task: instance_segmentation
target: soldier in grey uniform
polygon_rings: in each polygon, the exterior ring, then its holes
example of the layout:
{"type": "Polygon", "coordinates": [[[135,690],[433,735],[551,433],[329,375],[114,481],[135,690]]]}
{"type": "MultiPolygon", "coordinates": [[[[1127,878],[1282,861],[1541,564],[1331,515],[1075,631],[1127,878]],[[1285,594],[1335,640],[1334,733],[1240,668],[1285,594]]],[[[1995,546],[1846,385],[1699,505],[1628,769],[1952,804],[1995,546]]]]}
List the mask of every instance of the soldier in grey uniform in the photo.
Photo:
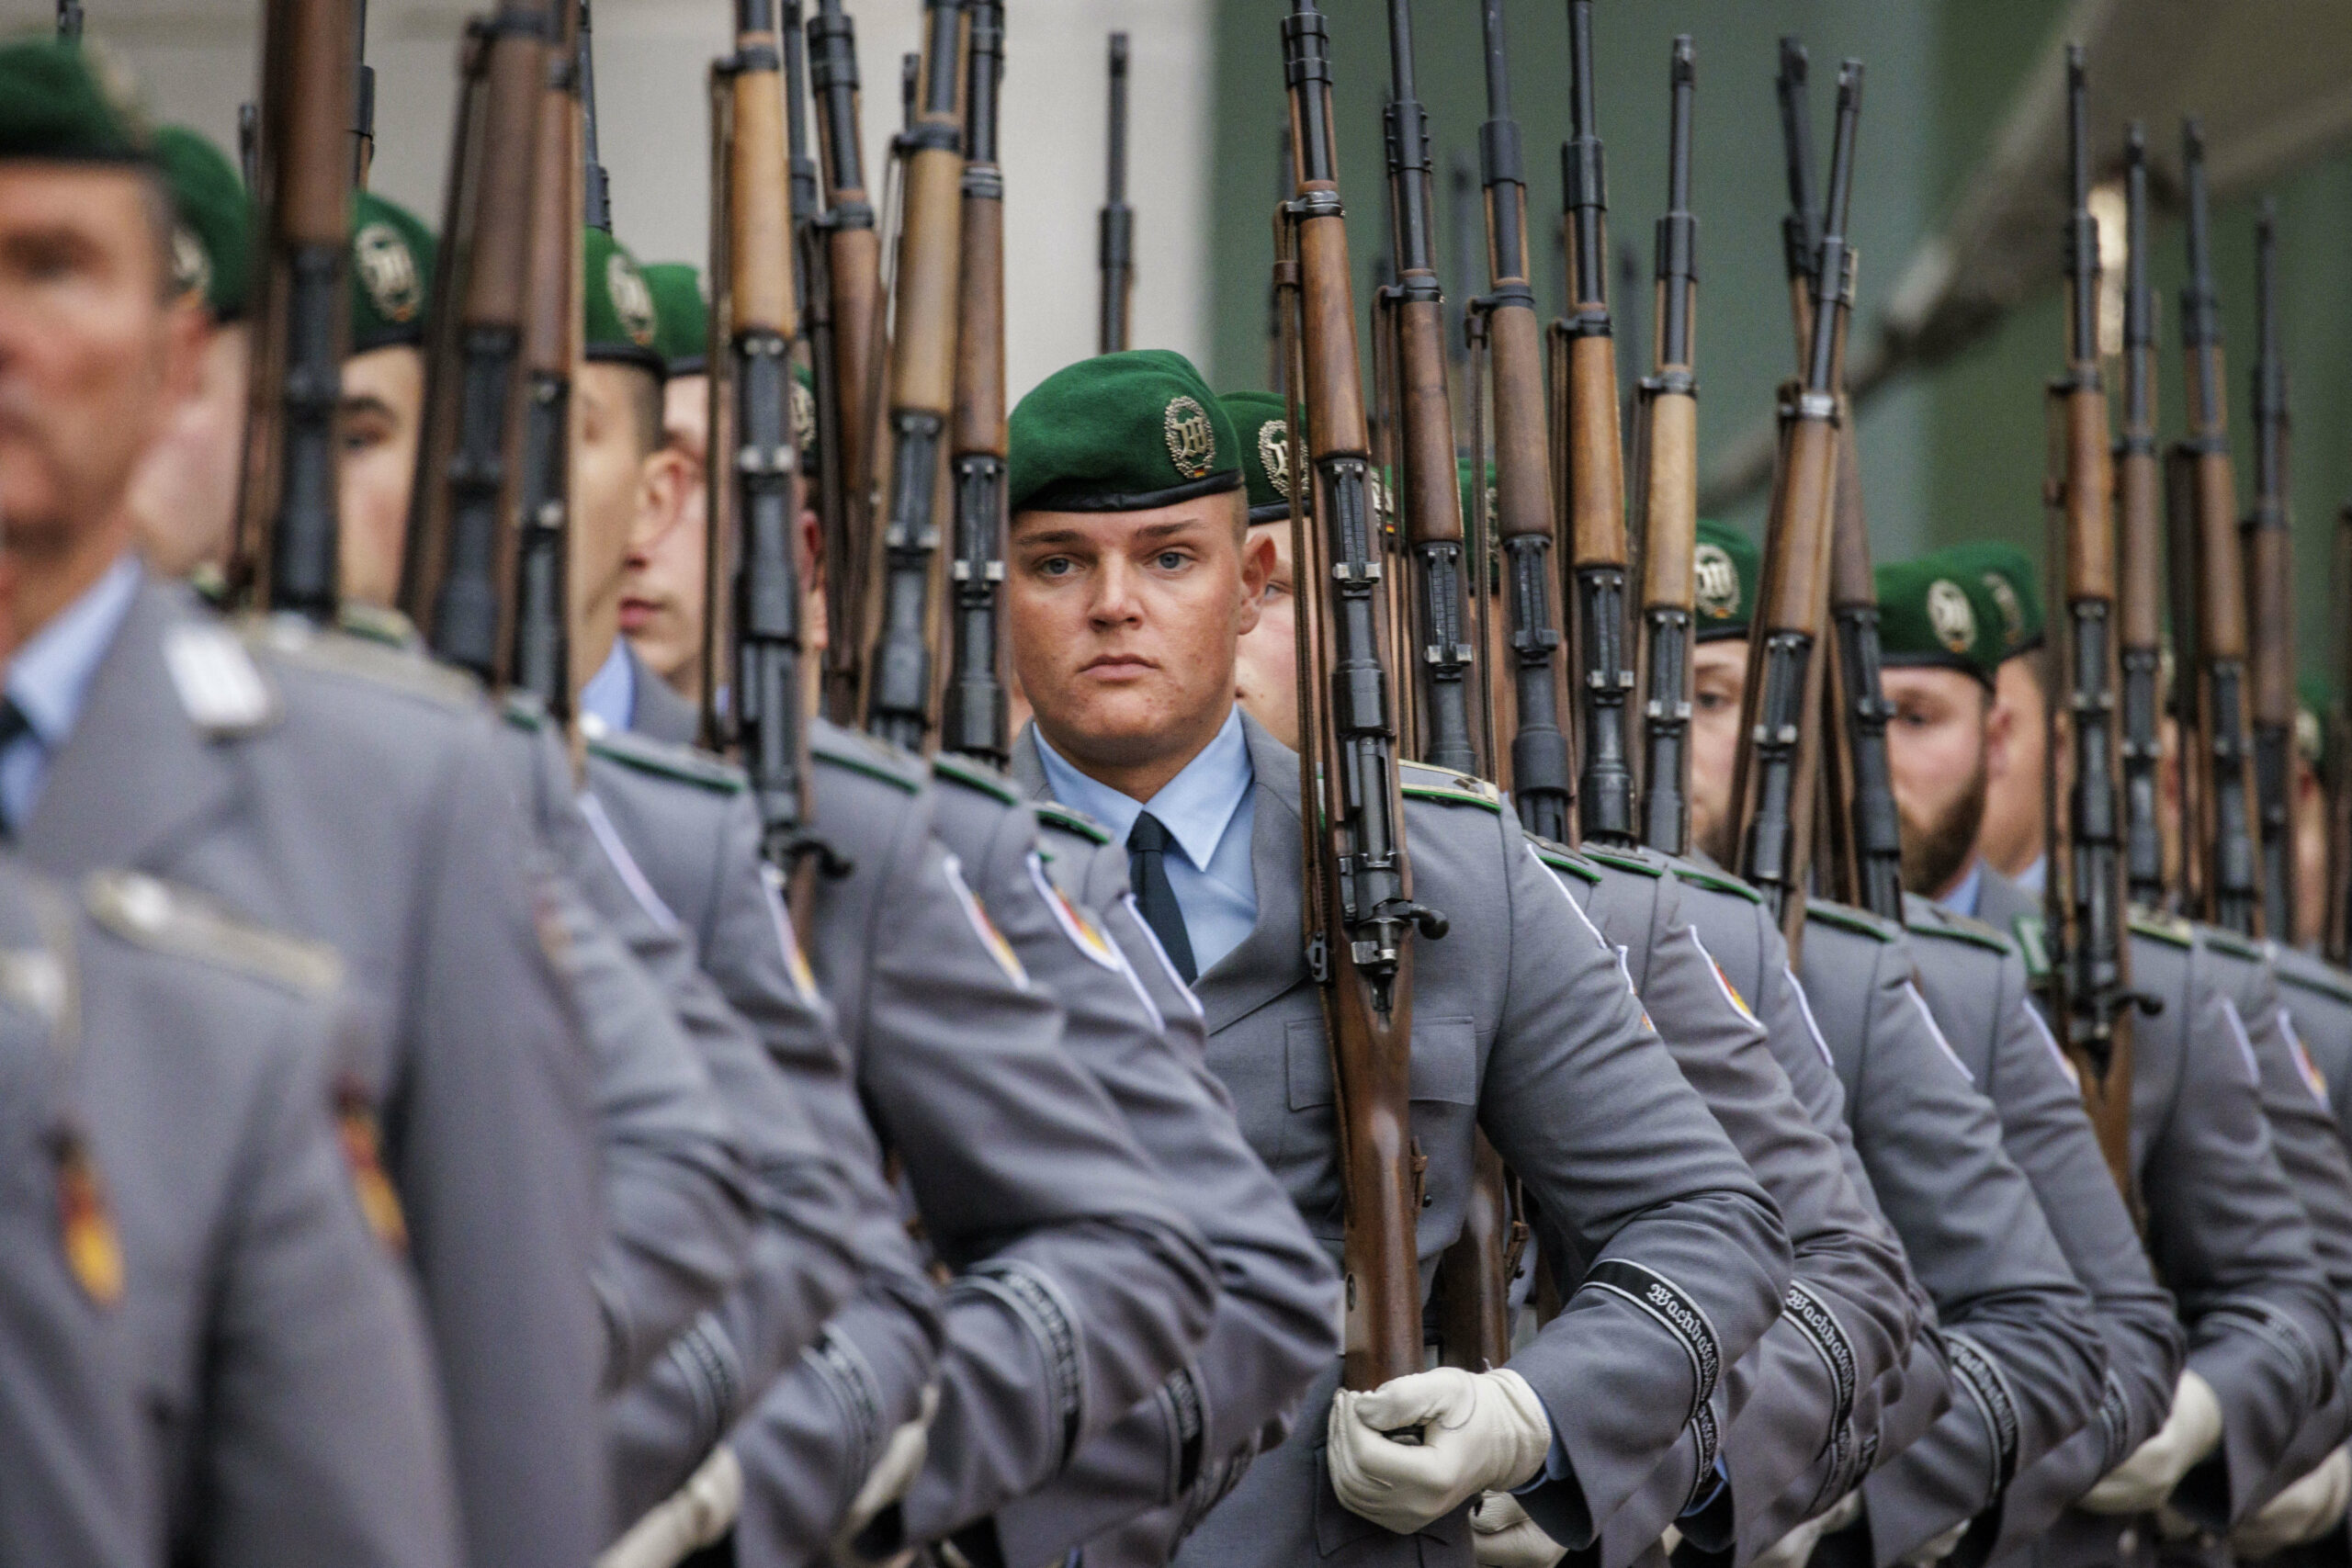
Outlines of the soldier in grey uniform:
{"type": "MultiPolygon", "coordinates": [[[[1448,911],[1452,934],[1415,947],[1414,1129],[1430,1164],[1418,1247],[1423,1287],[1461,1224],[1474,1128],[1483,1127],[1534,1197],[1546,1254],[1575,1289],[1561,1314],[1504,1369],[1421,1373],[1335,1398],[1336,1364],[1317,1378],[1296,1434],[1259,1461],[1186,1541],[1178,1560],[1211,1562],[1470,1561],[1467,1506],[1482,1490],[1523,1488],[1528,1513],[1555,1539],[1579,1548],[1712,1410],[1716,1377],[1770,1326],[1789,1278],[1788,1242],[1760,1190],[1648,1030],[1613,954],[1556,917],[1561,892],[1493,802],[1412,798],[1406,808],[1418,897],[1448,911]],[[1430,1442],[1413,1450],[1382,1434],[1421,1424],[1430,1442]]],[[[1211,1066],[1231,1089],[1244,1130],[1328,1248],[1337,1247],[1342,1202],[1333,1139],[1334,1095],[1320,1003],[1306,970],[1295,890],[1301,851],[1297,756],[1233,708],[1235,639],[1253,620],[1265,562],[1242,557],[1240,478],[1231,423],[1180,355],[1147,351],[1102,356],[1058,372],[1023,400],[1012,417],[1008,606],[1016,671],[1041,719],[1015,743],[1015,781],[1089,812],[1128,847],[1140,907],[1180,972],[1196,976],[1211,1066]],[[1211,434],[1205,456],[1161,434],[1179,417],[1211,434]],[[1118,788],[1065,761],[1055,737],[1123,781],[1118,788]],[[1104,765],[1111,752],[1136,758],[1136,773],[1104,765]]],[[[1687,1475],[1693,1490],[1713,1467],[1712,1437],[1702,1437],[1687,1475]]]]}
{"type": "Polygon", "coordinates": [[[163,299],[165,262],[149,215],[158,209],[139,134],[74,48],[35,42],[0,51],[0,98],[20,96],[87,112],[9,118],[0,164],[7,244],[82,257],[51,283],[105,293],[91,312],[0,310],[0,355],[17,412],[0,427],[0,507],[9,518],[16,633],[0,794],[28,862],[61,877],[117,865],[173,876],[258,920],[338,948],[374,1048],[354,1068],[379,1111],[424,1297],[449,1427],[468,1557],[480,1562],[578,1564],[593,1554],[600,1490],[594,1414],[599,1331],[589,1280],[599,1232],[588,1071],[534,917],[526,831],[508,802],[479,704],[454,705],[424,685],[353,669],[337,639],[273,626],[243,641],[176,592],[145,581],[127,548],[122,487],[187,367],[185,322],[163,299]]]}

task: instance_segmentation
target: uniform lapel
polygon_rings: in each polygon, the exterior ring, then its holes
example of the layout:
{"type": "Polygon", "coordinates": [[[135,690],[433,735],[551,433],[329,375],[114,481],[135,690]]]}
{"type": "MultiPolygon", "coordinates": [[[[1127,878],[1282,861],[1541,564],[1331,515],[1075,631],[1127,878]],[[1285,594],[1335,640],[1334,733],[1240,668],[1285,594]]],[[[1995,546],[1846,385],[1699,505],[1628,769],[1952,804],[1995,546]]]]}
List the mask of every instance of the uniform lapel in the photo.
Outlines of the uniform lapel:
{"type": "Polygon", "coordinates": [[[68,742],[51,761],[40,797],[20,840],[32,863],[57,875],[74,875],[100,864],[154,869],[163,865],[168,847],[227,807],[238,788],[238,774],[225,746],[209,741],[189,717],[162,652],[167,629],[191,613],[176,602],[179,589],[142,583],[93,679],[82,714],[68,742]]]}
{"type": "Polygon", "coordinates": [[[695,744],[700,728],[699,712],[663,681],[624,639],[626,656],[633,667],[635,704],[631,728],[636,733],[680,746],[695,744]]]}

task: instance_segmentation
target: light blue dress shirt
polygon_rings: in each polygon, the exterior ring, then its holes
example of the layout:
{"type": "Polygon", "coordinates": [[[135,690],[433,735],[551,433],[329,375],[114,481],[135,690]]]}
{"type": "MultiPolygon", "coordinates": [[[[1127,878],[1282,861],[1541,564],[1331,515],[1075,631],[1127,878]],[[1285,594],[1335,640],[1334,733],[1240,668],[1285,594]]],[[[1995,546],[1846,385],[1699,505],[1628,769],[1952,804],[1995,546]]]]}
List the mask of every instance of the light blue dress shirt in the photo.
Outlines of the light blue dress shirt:
{"type": "Polygon", "coordinates": [[[126,554],[90,587],[20,647],[8,666],[4,690],[27,720],[27,729],[0,751],[0,802],[9,824],[20,829],[36,809],[51,761],[72,735],[85,704],[91,682],[116,637],[143,578],[137,558],[126,554]]]}
{"type": "Polygon", "coordinates": [[[1950,895],[1936,901],[1947,908],[1971,918],[1976,918],[1981,903],[1984,867],[1984,863],[1980,858],[1972,860],[1967,874],[1950,895]]]}
{"type": "Polygon", "coordinates": [[[578,700],[579,710],[602,721],[612,732],[628,731],[633,726],[636,694],[635,662],[629,658],[626,639],[616,637],[606,659],[583,686],[578,700]]]}
{"type": "Polygon", "coordinates": [[[1204,975],[1248,937],[1256,923],[1257,908],[1250,851],[1254,818],[1254,774],[1238,706],[1208,744],[1148,802],[1140,802],[1085,774],[1054,750],[1042,733],[1033,729],[1048,786],[1057,799],[1094,818],[1123,846],[1137,818],[1147,809],[1168,829],[1179,852],[1166,856],[1166,871],[1183,919],[1198,974],[1204,975]]]}
{"type": "Polygon", "coordinates": [[[2039,896],[2044,891],[2048,868],[2048,860],[2045,854],[2037,857],[2032,863],[2012,879],[2020,890],[2039,896]]]}

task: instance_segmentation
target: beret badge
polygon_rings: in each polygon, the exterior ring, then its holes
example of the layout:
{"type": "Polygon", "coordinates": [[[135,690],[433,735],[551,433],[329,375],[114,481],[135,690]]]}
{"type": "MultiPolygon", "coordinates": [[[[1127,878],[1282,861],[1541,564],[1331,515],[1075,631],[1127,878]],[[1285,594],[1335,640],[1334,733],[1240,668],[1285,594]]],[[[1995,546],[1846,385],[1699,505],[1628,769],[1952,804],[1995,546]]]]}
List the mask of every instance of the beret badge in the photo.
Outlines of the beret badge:
{"type": "Polygon", "coordinates": [[[1933,630],[1945,648],[1955,655],[1964,654],[1977,637],[1974,612],[1962,588],[1949,579],[1938,579],[1929,586],[1926,598],[1926,610],[1933,630]]]}
{"type": "Polygon", "coordinates": [[[1736,614],[1739,600],[1739,581],[1736,568],[1726,551],[1713,544],[1699,544],[1693,557],[1695,599],[1698,609],[1712,619],[1725,619],[1736,614]]]}
{"type": "Polygon", "coordinates": [[[651,292],[638,269],[626,254],[616,252],[607,258],[605,282],[616,317],[629,339],[640,348],[650,348],[654,344],[657,317],[651,292]]]}
{"type": "Polygon", "coordinates": [[[1167,446],[1174,468],[1187,479],[1201,479],[1211,472],[1216,457],[1215,430],[1203,405],[1188,395],[1179,395],[1169,401],[1164,412],[1163,425],[1167,446]]]}
{"type": "Polygon", "coordinates": [[[405,323],[414,319],[424,304],[424,281],[408,243],[396,228],[386,222],[372,222],[362,227],[352,239],[352,257],[356,272],[378,314],[392,323],[405,323]]]}
{"type": "Polygon", "coordinates": [[[1289,449],[1287,425],[1283,420],[1268,420],[1261,424],[1257,436],[1258,451],[1267,479],[1278,494],[1287,499],[1291,492],[1288,469],[1289,449]]]}

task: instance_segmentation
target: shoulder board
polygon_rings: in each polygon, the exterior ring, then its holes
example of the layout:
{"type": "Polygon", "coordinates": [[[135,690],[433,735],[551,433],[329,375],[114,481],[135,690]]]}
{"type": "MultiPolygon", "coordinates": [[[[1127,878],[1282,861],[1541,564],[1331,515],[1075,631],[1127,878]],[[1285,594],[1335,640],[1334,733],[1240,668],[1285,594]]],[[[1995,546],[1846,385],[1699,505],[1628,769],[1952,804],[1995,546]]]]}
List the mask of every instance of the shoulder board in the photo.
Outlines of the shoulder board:
{"type": "Polygon", "coordinates": [[[422,646],[413,623],[404,614],[393,609],[345,602],[337,608],[338,629],[351,636],[395,649],[413,651],[422,646]]]}
{"type": "Polygon", "coordinates": [[[1729,875],[1720,874],[1701,867],[1678,861],[1672,863],[1672,868],[1679,880],[1713,891],[1730,895],[1759,906],[1763,901],[1760,892],[1746,883],[1729,875]]]}
{"type": "Polygon", "coordinates": [[[616,730],[591,716],[583,716],[581,729],[588,752],[639,772],[688,784],[719,794],[740,794],[748,786],[744,774],[727,761],[691,747],[658,740],[626,730],[616,730]]]}
{"type": "Polygon", "coordinates": [[[2029,912],[2015,916],[2012,926],[2018,947],[2031,978],[2038,981],[2048,976],[2051,968],[2046,942],[2043,918],[2040,914],[2029,912]]]}
{"type": "Polygon", "coordinates": [[[1398,762],[1400,787],[1405,796],[1478,807],[1500,816],[1503,808],[1500,792],[1491,783],[1473,776],[1408,761],[1398,762]]]}
{"type": "Polygon", "coordinates": [[[1033,801],[1032,807],[1040,822],[1048,827],[1063,830],[1098,845],[1107,845],[1113,840],[1109,831],[1083,812],[1056,801],[1033,801]]]}
{"type": "Polygon", "coordinates": [[[2005,954],[2013,951],[2010,943],[1997,930],[1984,922],[1930,905],[1925,913],[1907,915],[1904,923],[1906,930],[1917,935],[1952,940],[2005,954]]]}
{"type": "Polygon", "coordinates": [[[2136,913],[2129,918],[2128,926],[2131,932],[2187,950],[2194,945],[2194,931],[2187,922],[2175,917],[2136,913]]]}
{"type": "Polygon", "coordinates": [[[931,758],[932,775],[978,792],[1009,806],[1019,806],[1022,798],[1002,774],[984,762],[960,755],[940,752],[931,758]]]}
{"type": "Polygon", "coordinates": [[[1809,900],[1806,907],[1806,918],[1832,927],[1865,936],[1883,943],[1892,944],[1901,939],[1901,929],[1893,922],[1870,912],[1847,905],[1809,900]]]}
{"type": "Polygon", "coordinates": [[[2352,976],[2330,964],[2312,959],[2308,961],[2275,964],[2274,968],[2280,983],[2329,997],[2340,1002],[2352,1004],[2352,976]]]}
{"type": "Polygon", "coordinates": [[[354,677],[449,707],[467,707],[481,700],[481,685],[470,674],[437,662],[414,647],[393,647],[335,630],[322,629],[292,615],[248,616],[242,625],[246,646],[297,664],[354,677]]]}
{"type": "Polygon", "coordinates": [[[921,794],[925,775],[921,759],[859,732],[823,728],[812,734],[811,751],[816,760],[853,771],[892,785],[910,795],[921,794]]]}
{"type": "Polygon", "coordinates": [[[1581,852],[1591,861],[1618,870],[1655,879],[1663,877],[1666,870],[1664,863],[1633,854],[1595,848],[1587,848],[1581,852]]]}
{"type": "Polygon", "coordinates": [[[536,732],[543,728],[547,717],[543,705],[535,695],[519,691],[510,692],[501,705],[503,716],[508,724],[516,728],[536,732]]]}
{"type": "Polygon", "coordinates": [[[1578,852],[1547,838],[1530,833],[1524,836],[1539,860],[1547,866],[1575,877],[1589,885],[1598,885],[1600,880],[1599,872],[1578,852]]]}
{"type": "Polygon", "coordinates": [[[218,737],[254,732],[273,724],[279,716],[278,694],[244,645],[228,626],[215,621],[180,621],[165,628],[162,650],[173,686],[191,721],[209,736],[218,737]]]}
{"type": "Polygon", "coordinates": [[[2210,948],[2227,955],[2247,962],[2259,964],[2265,962],[2265,955],[2258,945],[2234,932],[2211,926],[2199,926],[2199,931],[2210,948]]]}
{"type": "Polygon", "coordinates": [[[136,872],[107,871],[92,874],[84,885],[85,907],[103,927],[134,944],[177,956],[209,962],[259,978],[299,995],[320,996],[333,992],[343,980],[343,962],[331,947],[275,932],[237,919],[199,896],[136,872]]]}

